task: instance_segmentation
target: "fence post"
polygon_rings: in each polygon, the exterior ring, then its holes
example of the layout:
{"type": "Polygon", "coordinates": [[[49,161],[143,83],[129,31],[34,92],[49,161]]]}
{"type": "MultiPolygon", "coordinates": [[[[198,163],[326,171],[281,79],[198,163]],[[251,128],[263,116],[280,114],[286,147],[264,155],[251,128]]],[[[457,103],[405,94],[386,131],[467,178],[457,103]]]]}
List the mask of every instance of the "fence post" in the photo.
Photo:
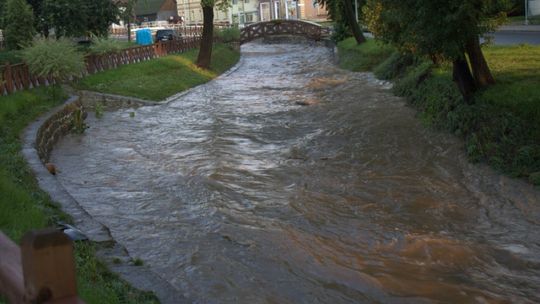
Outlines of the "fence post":
{"type": "Polygon", "coordinates": [[[24,281],[21,269],[21,259],[20,248],[5,235],[1,231],[0,233],[0,292],[3,293],[7,300],[11,303],[19,303],[23,302],[24,286],[24,281]]]}
{"type": "Polygon", "coordinates": [[[8,95],[9,94],[13,93],[14,89],[14,87],[12,75],[12,68],[9,62],[8,61],[5,65],[4,76],[3,74],[4,77],[6,89],[8,91],[8,95]]]}
{"type": "Polygon", "coordinates": [[[28,233],[23,237],[21,245],[21,253],[22,267],[24,276],[25,298],[26,302],[39,303],[53,301],[73,299],[67,303],[83,303],[77,297],[75,267],[73,244],[71,240],[63,233],[54,229],[45,229],[38,231],[33,231],[28,233]]]}

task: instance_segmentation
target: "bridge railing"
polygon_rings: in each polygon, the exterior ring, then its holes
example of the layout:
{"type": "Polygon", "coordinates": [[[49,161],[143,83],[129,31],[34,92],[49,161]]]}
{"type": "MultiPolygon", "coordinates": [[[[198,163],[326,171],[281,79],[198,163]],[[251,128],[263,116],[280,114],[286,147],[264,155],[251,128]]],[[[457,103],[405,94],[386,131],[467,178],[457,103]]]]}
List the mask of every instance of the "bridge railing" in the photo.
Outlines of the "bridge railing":
{"type": "Polygon", "coordinates": [[[274,35],[294,35],[303,36],[317,41],[322,39],[324,28],[316,23],[297,20],[271,20],[273,21],[258,22],[245,27],[241,30],[240,41],[242,43],[248,42],[256,39],[274,35]]]}

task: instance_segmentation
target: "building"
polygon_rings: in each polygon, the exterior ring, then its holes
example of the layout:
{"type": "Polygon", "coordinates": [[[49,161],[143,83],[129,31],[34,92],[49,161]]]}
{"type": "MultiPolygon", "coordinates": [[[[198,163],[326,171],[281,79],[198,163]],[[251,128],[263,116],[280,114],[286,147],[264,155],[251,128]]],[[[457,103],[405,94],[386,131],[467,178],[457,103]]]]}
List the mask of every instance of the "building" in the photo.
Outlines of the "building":
{"type": "Polygon", "coordinates": [[[178,20],[178,16],[177,5],[176,0],[142,0],[137,2],[135,9],[134,8],[137,22],[169,21],[172,17],[173,20],[178,20]]]}
{"type": "Polygon", "coordinates": [[[234,23],[243,24],[247,24],[256,22],[260,21],[259,14],[259,0],[232,0],[233,5],[231,9],[231,18],[234,23]]]}
{"type": "MultiPolygon", "coordinates": [[[[312,0],[301,0],[297,1],[291,0],[232,0],[232,6],[224,11],[215,8],[214,13],[214,22],[217,24],[247,24],[262,21],[267,21],[277,19],[295,19],[318,20],[326,20],[328,17],[326,9],[320,7],[312,0]]],[[[199,0],[177,0],[177,5],[178,15],[184,20],[186,25],[203,24],[203,19],[202,8],[199,0]]]]}
{"type": "MultiPolygon", "coordinates": [[[[258,0],[232,0],[232,6],[224,10],[221,10],[217,8],[214,9],[214,22],[217,24],[239,24],[256,22],[259,20],[258,7],[258,0]]],[[[201,4],[200,0],[178,0],[177,4],[178,14],[188,25],[197,24],[203,24],[203,17],[201,4]]]]}
{"type": "Polygon", "coordinates": [[[320,6],[313,0],[300,0],[296,1],[292,0],[260,0],[259,5],[259,17],[261,21],[267,21],[277,19],[291,19],[314,20],[327,20],[328,14],[325,8],[320,6]]]}
{"type": "Polygon", "coordinates": [[[299,0],[299,7],[300,19],[315,21],[324,21],[328,20],[329,16],[328,17],[328,12],[324,6],[320,6],[318,3],[313,0],[299,0]]]}
{"type": "MultiPolygon", "coordinates": [[[[190,25],[195,25],[203,23],[203,15],[202,11],[201,0],[177,0],[177,8],[178,14],[185,24],[190,25]]],[[[221,11],[216,8],[214,11],[214,22],[218,24],[221,23],[225,23],[229,22],[228,12],[221,11]]]]}

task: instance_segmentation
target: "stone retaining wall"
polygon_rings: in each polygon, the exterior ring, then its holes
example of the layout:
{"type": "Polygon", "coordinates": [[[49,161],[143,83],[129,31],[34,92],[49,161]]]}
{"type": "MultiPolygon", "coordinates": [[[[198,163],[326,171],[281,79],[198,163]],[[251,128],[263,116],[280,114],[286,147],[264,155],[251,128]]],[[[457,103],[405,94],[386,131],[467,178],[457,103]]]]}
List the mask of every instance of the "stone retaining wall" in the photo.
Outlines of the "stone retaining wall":
{"type": "Polygon", "coordinates": [[[39,127],[35,140],[35,146],[40,160],[44,163],[48,162],[50,154],[54,146],[59,140],[73,129],[74,123],[74,119],[76,115],[82,115],[84,118],[84,109],[79,97],[74,96],[67,101],[62,108],[52,115],[39,127]]]}
{"type": "Polygon", "coordinates": [[[83,107],[89,110],[93,110],[96,104],[99,103],[102,105],[103,109],[109,111],[113,111],[124,108],[129,108],[160,104],[158,102],[145,100],[133,97],[128,97],[116,95],[100,93],[96,92],[88,91],[79,91],[78,94],[82,103],[83,107]]]}
{"type": "Polygon", "coordinates": [[[73,96],[62,106],[56,109],[54,113],[47,118],[39,128],[35,140],[35,148],[42,163],[47,163],[51,152],[55,144],[64,136],[73,130],[75,122],[76,115],[81,115],[86,118],[86,110],[92,111],[95,107],[97,103],[101,103],[104,110],[111,111],[117,110],[123,108],[138,107],[159,104],[155,102],[135,98],[85,91],[81,91],[77,96],[73,96]]]}

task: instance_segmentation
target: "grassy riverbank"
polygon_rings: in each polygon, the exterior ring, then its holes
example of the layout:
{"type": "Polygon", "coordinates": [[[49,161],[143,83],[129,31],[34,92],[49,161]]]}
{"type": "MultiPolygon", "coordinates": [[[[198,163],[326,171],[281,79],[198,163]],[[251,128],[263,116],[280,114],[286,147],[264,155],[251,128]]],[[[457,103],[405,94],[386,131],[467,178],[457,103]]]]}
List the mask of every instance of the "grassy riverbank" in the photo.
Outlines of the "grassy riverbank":
{"type": "MultiPolygon", "coordinates": [[[[21,154],[21,146],[20,135],[23,129],[40,115],[63,102],[67,98],[59,87],[41,88],[0,97],[0,182],[0,230],[18,243],[25,232],[30,230],[53,226],[60,220],[69,222],[69,219],[39,186],[21,154]]],[[[212,71],[205,71],[197,68],[194,64],[198,50],[131,65],[97,74],[82,80],[79,86],[86,89],[93,89],[104,92],[128,95],[155,100],[159,100],[214,78],[234,65],[239,60],[239,53],[223,45],[218,45],[214,50],[212,71]]],[[[94,252],[99,244],[87,243],[77,243],[75,247],[78,276],[79,295],[88,303],[157,303],[158,301],[153,294],[137,290],[106,269],[105,265],[96,258],[94,252]]]]}
{"type": "Polygon", "coordinates": [[[494,168],[511,176],[525,178],[534,184],[540,185],[540,92],[537,87],[540,82],[540,47],[523,45],[519,46],[490,46],[483,49],[498,84],[476,93],[472,106],[465,104],[451,78],[451,69],[449,65],[435,66],[428,60],[400,54],[371,39],[366,45],[357,46],[351,38],[338,44],[340,59],[344,59],[342,67],[357,71],[373,71],[378,78],[394,81],[394,93],[405,98],[418,109],[420,118],[428,125],[451,132],[463,137],[465,141],[465,147],[471,161],[488,163],[494,168]],[[347,62],[365,62],[356,66],[347,62]]]}
{"type": "MultiPolygon", "coordinates": [[[[1,165],[0,170],[0,229],[18,243],[22,235],[29,230],[52,226],[59,220],[70,220],[49,197],[46,193],[39,188],[35,179],[27,166],[21,152],[20,135],[23,129],[40,115],[50,109],[60,104],[66,97],[59,88],[42,88],[0,97],[0,161],[1,165]]],[[[158,302],[152,294],[135,290],[108,270],[94,255],[96,244],[88,243],[78,243],[76,247],[76,257],[78,276],[79,295],[88,303],[154,303],[158,302]]]]}
{"type": "Polygon", "coordinates": [[[77,86],[80,89],[88,90],[141,98],[143,99],[159,101],[177,93],[211,80],[232,67],[239,60],[240,53],[223,44],[215,44],[213,52],[211,70],[202,70],[195,65],[198,50],[191,50],[185,53],[172,55],[149,61],[123,66],[117,69],[106,71],[92,75],[83,79],[77,86]]]}

